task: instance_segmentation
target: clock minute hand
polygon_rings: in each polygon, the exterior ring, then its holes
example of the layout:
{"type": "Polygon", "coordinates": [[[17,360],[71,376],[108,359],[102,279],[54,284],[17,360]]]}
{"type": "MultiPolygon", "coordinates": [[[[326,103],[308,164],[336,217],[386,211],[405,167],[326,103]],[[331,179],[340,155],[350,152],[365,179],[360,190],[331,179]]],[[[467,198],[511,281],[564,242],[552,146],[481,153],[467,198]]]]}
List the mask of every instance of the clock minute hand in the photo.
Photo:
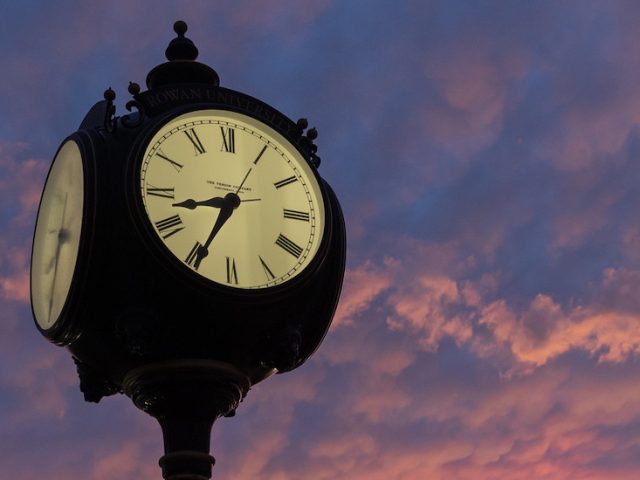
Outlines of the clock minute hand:
{"type": "Polygon", "coordinates": [[[228,193],[224,198],[216,221],[204,245],[200,246],[197,251],[194,266],[197,271],[201,262],[208,254],[208,248],[213,240],[227,220],[231,217],[234,210],[240,203],[239,197],[233,193],[228,193]]]}

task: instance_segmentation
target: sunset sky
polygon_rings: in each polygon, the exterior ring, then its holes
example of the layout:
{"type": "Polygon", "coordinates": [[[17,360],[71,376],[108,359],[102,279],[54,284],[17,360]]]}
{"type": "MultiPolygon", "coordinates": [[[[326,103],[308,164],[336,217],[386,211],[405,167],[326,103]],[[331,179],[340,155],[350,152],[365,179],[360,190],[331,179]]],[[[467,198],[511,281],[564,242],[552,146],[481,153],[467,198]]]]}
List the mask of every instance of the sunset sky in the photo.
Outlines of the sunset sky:
{"type": "Polygon", "coordinates": [[[124,114],[129,80],[143,84],[147,72],[162,61],[175,19],[185,19],[202,61],[217,69],[222,85],[262,99],[292,118],[306,117],[319,131],[320,174],[334,187],[344,209],[348,231],[348,259],[343,294],[332,328],[316,354],[301,368],[254,386],[234,417],[217,421],[212,434],[213,478],[243,480],[637,480],[640,476],[640,2],[617,0],[394,0],[144,0],[79,1],[0,0],[0,477],[15,480],[137,480],[162,478],[156,461],[163,454],[160,426],[120,394],[96,404],[84,403],[70,353],[47,342],[35,328],[29,304],[28,271],[35,216],[47,169],[61,140],[77,129],[85,113],[109,86],[116,90],[118,114],[124,114]]]}

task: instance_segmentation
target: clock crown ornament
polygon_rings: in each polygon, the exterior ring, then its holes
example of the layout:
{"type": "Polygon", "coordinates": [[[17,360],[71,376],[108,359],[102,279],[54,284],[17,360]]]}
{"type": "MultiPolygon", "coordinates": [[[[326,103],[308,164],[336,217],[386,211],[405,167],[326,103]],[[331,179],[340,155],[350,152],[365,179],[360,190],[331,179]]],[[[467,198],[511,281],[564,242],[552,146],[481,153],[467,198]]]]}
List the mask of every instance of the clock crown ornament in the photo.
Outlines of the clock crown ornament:
{"type": "Polygon", "coordinates": [[[151,69],[146,78],[147,91],[131,81],[125,116],[116,116],[114,89],[107,88],[102,99],[89,110],[78,130],[62,142],[45,183],[34,234],[31,275],[32,306],[37,328],[49,340],[68,349],[76,364],[85,400],[98,403],[105,396],[124,392],[136,406],[157,419],[162,427],[165,454],[160,462],[165,480],[210,478],[214,458],[209,455],[210,431],[216,418],[233,415],[253,384],[301,366],[319,346],[331,323],[340,296],[346,256],[346,231],[340,204],[329,184],[318,174],[317,131],[303,118],[295,122],[263,101],[220,85],[215,69],[196,61],[198,49],[186,35],[187,23],[179,21],[173,25],[176,36],[165,50],[167,61],[151,69]]]}
{"type": "Polygon", "coordinates": [[[184,21],[177,21],[174,25],[174,30],[177,35],[169,44],[165,52],[165,55],[168,61],[153,68],[147,76],[146,81],[147,87],[150,89],[172,84],[187,83],[206,83],[217,86],[219,85],[219,77],[214,69],[206,65],[196,61],[199,52],[193,41],[186,37],[187,25],[184,21]]]}

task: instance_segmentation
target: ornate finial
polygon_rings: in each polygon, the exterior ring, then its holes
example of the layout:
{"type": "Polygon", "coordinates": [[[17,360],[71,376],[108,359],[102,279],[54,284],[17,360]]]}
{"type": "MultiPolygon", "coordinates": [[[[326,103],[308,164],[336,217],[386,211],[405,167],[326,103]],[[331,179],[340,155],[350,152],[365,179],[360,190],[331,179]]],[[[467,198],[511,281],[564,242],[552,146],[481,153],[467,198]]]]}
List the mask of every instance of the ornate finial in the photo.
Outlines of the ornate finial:
{"type": "Polygon", "coordinates": [[[309,161],[314,167],[318,168],[321,162],[320,158],[317,154],[317,147],[313,142],[318,136],[318,130],[314,127],[307,130],[308,126],[308,120],[305,118],[301,118],[296,122],[297,130],[297,136],[298,143],[306,154],[309,161]]]}
{"type": "Polygon", "coordinates": [[[312,141],[316,139],[318,135],[317,129],[314,127],[307,131],[306,136],[312,141]]]}
{"type": "Polygon", "coordinates": [[[134,82],[129,82],[128,91],[131,95],[135,96],[139,94],[140,92],[140,85],[134,82]]]}
{"type": "Polygon", "coordinates": [[[174,23],[173,29],[174,27],[174,32],[178,34],[178,36],[183,37],[184,37],[184,35],[188,29],[187,23],[181,20],[179,20],[174,23]]]}
{"type": "Polygon", "coordinates": [[[112,104],[116,97],[115,91],[110,87],[104,91],[103,96],[107,103],[104,111],[104,115],[103,124],[106,130],[111,133],[115,131],[116,123],[115,115],[116,107],[112,104]]]}
{"type": "Polygon", "coordinates": [[[113,101],[116,97],[115,91],[110,87],[106,90],[105,90],[103,95],[104,99],[108,101],[109,102],[113,102],[113,101]]]}
{"type": "Polygon", "coordinates": [[[215,70],[204,64],[195,61],[198,55],[198,50],[191,39],[185,37],[188,27],[184,21],[175,21],[173,28],[177,36],[169,44],[165,52],[168,62],[154,67],[147,76],[146,82],[149,89],[157,88],[171,85],[188,84],[205,84],[219,86],[219,78],[215,70]]]}
{"type": "Polygon", "coordinates": [[[182,60],[195,60],[198,55],[198,49],[192,41],[184,36],[188,29],[187,24],[183,21],[180,20],[175,22],[173,27],[174,31],[177,35],[177,37],[171,41],[165,52],[166,57],[169,61],[182,60]]]}

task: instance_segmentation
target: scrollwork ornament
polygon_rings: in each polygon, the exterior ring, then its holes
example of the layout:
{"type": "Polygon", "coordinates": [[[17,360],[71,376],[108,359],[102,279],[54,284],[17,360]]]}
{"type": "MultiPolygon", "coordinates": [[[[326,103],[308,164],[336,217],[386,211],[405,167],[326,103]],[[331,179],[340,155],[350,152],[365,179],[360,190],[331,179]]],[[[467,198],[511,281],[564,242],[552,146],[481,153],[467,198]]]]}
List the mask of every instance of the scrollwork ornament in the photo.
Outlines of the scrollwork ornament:
{"type": "Polygon", "coordinates": [[[131,115],[124,115],[121,122],[126,128],[138,128],[144,120],[145,116],[143,104],[138,101],[136,97],[140,92],[140,86],[136,83],[130,81],[128,89],[129,93],[133,95],[134,99],[126,103],[125,107],[130,113],[134,107],[136,110],[136,114],[135,118],[131,115]]]}
{"type": "Polygon", "coordinates": [[[113,102],[116,97],[115,91],[110,87],[103,93],[104,99],[108,102],[105,110],[104,127],[109,133],[114,133],[116,126],[116,120],[115,116],[116,108],[113,102]]]}

